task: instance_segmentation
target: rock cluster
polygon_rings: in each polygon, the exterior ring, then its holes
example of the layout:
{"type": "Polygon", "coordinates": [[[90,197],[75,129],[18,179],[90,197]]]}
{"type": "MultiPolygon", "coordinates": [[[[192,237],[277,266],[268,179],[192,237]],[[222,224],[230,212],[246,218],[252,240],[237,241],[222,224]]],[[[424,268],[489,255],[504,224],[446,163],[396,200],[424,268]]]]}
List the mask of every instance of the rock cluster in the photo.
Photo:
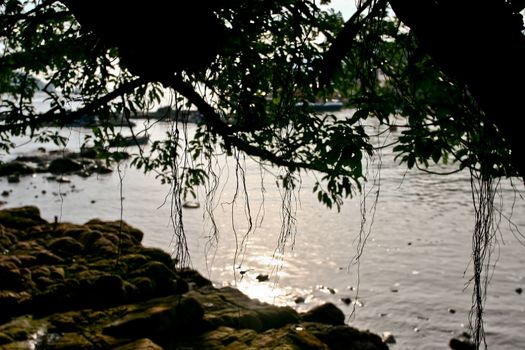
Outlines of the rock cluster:
{"type": "Polygon", "coordinates": [[[83,225],[45,222],[35,206],[0,210],[0,348],[5,349],[161,349],[362,349],[372,350],[389,349],[377,335],[355,329],[344,324],[344,315],[332,304],[326,304],[302,314],[289,307],[279,307],[252,300],[234,288],[216,288],[196,271],[187,269],[177,269],[170,255],[161,250],[141,246],[142,232],[120,221],[108,222],[92,220],[83,225]]]}
{"type": "Polygon", "coordinates": [[[71,152],[66,150],[45,152],[45,149],[40,149],[38,152],[19,156],[15,159],[9,162],[3,163],[0,162],[0,176],[7,177],[8,181],[14,183],[19,182],[20,176],[31,175],[37,173],[51,173],[56,175],[69,174],[75,174],[83,177],[87,177],[93,174],[104,174],[113,172],[110,168],[105,165],[103,161],[96,159],[97,154],[94,149],[85,148],[78,152],[71,152]]]}

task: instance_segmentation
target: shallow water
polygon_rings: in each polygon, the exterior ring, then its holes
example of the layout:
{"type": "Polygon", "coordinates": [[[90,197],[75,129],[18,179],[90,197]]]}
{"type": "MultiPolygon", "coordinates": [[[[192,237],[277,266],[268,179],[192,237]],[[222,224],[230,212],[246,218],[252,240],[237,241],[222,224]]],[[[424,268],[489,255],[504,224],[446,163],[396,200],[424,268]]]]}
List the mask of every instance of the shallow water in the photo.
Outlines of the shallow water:
{"type": "MultiPolygon", "coordinates": [[[[236,186],[233,158],[219,158],[223,168],[220,189],[215,200],[215,219],[220,230],[218,245],[210,250],[210,220],[204,214],[204,207],[183,210],[185,227],[193,266],[218,285],[234,285],[249,295],[271,303],[295,306],[300,312],[327,301],[335,302],[345,313],[349,324],[381,334],[386,331],[393,333],[397,341],[391,349],[446,349],[449,338],[467,329],[471,300],[470,275],[471,235],[474,223],[469,173],[438,176],[415,171],[406,171],[405,167],[396,165],[391,154],[385,151],[381,159],[381,167],[375,188],[372,184],[379,162],[370,165],[370,181],[364,192],[371,191],[364,203],[367,212],[364,233],[360,236],[362,195],[346,200],[340,212],[324,208],[310,191],[315,178],[307,173],[302,176],[302,190],[293,202],[297,221],[296,232],[289,240],[283,251],[277,251],[281,224],[281,195],[271,174],[263,174],[265,192],[261,191],[261,170],[252,160],[246,160],[245,170],[251,210],[256,229],[243,244],[242,239],[248,225],[241,196],[235,205],[231,204],[236,186]],[[353,259],[357,253],[359,238],[366,237],[366,242],[358,265],[353,259]],[[257,282],[257,274],[269,274],[269,282],[257,282]],[[379,199],[373,216],[374,195],[378,188],[379,199]],[[305,303],[297,304],[293,301],[299,296],[305,297],[305,303]],[[340,300],[349,296],[353,302],[348,306],[340,300]],[[237,235],[236,240],[232,227],[232,219],[237,235]]],[[[144,231],[144,244],[171,251],[173,231],[170,219],[169,199],[163,206],[171,189],[154,178],[121,164],[121,183],[118,172],[108,175],[83,178],[72,176],[72,183],[64,184],[48,181],[44,175],[23,178],[19,184],[10,184],[4,179],[0,180],[2,190],[13,190],[6,199],[9,207],[31,204],[39,207],[44,218],[81,223],[95,217],[112,220],[121,218],[144,231]]],[[[489,349],[515,349],[525,347],[525,296],[514,292],[517,287],[525,287],[525,248],[513,234],[506,220],[502,220],[493,262],[497,264],[491,279],[486,307],[486,329],[489,349]]],[[[525,233],[525,201],[519,197],[514,204],[512,221],[525,233]]],[[[504,213],[510,214],[515,193],[506,181],[502,184],[501,197],[504,213]]],[[[71,139],[68,148],[75,149],[81,145],[82,129],[72,129],[66,132],[71,139]]],[[[38,145],[28,144],[16,149],[10,157],[35,149],[38,145]]],[[[150,132],[153,138],[163,137],[165,125],[159,124],[150,132]]],[[[199,193],[199,202],[205,204],[203,189],[199,193]]],[[[189,125],[190,134],[195,127],[189,125]]]]}

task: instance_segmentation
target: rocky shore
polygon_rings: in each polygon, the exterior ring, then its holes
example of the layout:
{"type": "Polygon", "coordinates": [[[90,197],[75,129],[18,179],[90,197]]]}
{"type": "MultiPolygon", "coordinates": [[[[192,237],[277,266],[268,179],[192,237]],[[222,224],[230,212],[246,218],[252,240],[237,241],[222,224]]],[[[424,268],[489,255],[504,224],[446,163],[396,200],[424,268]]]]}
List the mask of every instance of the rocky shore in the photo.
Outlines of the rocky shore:
{"type": "MultiPolygon", "coordinates": [[[[107,174],[113,172],[107,163],[97,158],[97,154],[95,150],[91,148],[85,148],[78,152],[73,152],[68,150],[52,151],[47,151],[43,148],[39,148],[37,151],[16,157],[15,159],[8,162],[0,162],[0,177],[6,177],[9,183],[16,183],[20,181],[20,177],[41,173],[50,173],[49,180],[53,180],[61,182],[67,182],[64,175],[77,175],[83,177],[88,177],[94,174],[107,174]]],[[[121,152],[122,157],[129,157],[127,153],[121,152]]]]}
{"type": "Polygon", "coordinates": [[[116,349],[120,350],[143,349],[333,349],[376,350],[389,349],[379,336],[344,325],[344,313],[331,303],[316,307],[305,313],[299,313],[289,307],[279,307],[252,300],[234,288],[215,288],[211,282],[193,270],[176,268],[171,256],[161,250],[142,246],[143,233],[121,221],[105,222],[95,219],[81,225],[66,223],[50,223],[41,218],[38,208],[30,206],[0,210],[0,349],[116,349]]]}

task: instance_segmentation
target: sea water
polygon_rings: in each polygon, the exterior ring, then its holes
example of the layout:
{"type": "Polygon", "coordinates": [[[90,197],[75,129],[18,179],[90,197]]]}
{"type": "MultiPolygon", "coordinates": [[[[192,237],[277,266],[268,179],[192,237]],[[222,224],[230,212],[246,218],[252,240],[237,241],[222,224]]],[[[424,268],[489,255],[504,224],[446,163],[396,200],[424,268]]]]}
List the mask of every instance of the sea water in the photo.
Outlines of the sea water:
{"type": "MultiPolygon", "coordinates": [[[[318,201],[311,188],[319,175],[303,172],[297,180],[297,191],[286,193],[276,182],[276,176],[285,174],[278,169],[261,165],[250,157],[218,155],[213,167],[220,180],[208,209],[205,188],[198,189],[199,208],[182,209],[183,219],[192,266],[219,286],[232,285],[254,298],[280,305],[289,305],[302,312],[325,302],[332,302],[345,312],[348,324],[380,334],[390,331],[396,340],[391,349],[447,349],[450,337],[468,330],[472,288],[472,233],[475,226],[470,175],[467,171],[445,176],[409,170],[399,165],[388,147],[379,156],[364,162],[368,180],[361,194],[345,200],[340,212],[328,209],[318,201]],[[283,227],[283,213],[286,209],[291,213],[294,225],[283,227]],[[268,281],[259,282],[258,275],[268,275],[268,281]],[[213,212],[213,222],[208,213],[213,212]]],[[[94,218],[109,220],[122,219],[145,232],[143,245],[158,247],[170,252],[174,249],[171,198],[171,187],[160,183],[153,174],[145,174],[123,162],[110,175],[97,175],[87,178],[71,176],[71,183],[57,183],[47,179],[48,174],[22,177],[20,183],[11,184],[4,178],[0,179],[0,187],[10,192],[4,207],[37,205],[45,219],[82,223],[94,218]]],[[[525,250],[520,232],[525,233],[525,206],[523,186],[516,180],[516,189],[506,179],[501,184],[496,200],[502,214],[491,263],[495,267],[491,271],[485,308],[485,326],[489,348],[511,350],[525,347],[525,296],[515,290],[525,287],[525,250]]],[[[88,129],[72,128],[61,131],[69,138],[68,149],[78,150],[88,129]]],[[[4,160],[33,151],[40,146],[17,138],[18,147],[4,160]]],[[[161,139],[170,125],[158,122],[149,132],[152,139],[161,139]]],[[[197,127],[189,123],[187,131],[190,135],[197,127]]],[[[342,117],[350,111],[337,112],[342,117]]],[[[400,134],[392,131],[391,139],[400,134]]],[[[138,128],[146,121],[137,121],[138,128]]],[[[137,147],[127,149],[136,153],[137,147]]],[[[454,167],[436,170],[448,171],[454,167]]]]}

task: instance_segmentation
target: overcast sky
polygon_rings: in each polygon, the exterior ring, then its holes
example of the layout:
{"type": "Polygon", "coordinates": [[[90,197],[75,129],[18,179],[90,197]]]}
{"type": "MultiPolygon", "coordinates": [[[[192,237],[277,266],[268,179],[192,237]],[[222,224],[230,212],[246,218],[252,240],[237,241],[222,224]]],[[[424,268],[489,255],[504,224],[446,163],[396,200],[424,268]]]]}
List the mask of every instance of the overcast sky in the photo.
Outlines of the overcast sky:
{"type": "Polygon", "coordinates": [[[328,6],[334,8],[334,10],[341,12],[345,20],[349,19],[352,14],[356,11],[356,1],[354,0],[332,0],[330,6],[328,6]]]}

